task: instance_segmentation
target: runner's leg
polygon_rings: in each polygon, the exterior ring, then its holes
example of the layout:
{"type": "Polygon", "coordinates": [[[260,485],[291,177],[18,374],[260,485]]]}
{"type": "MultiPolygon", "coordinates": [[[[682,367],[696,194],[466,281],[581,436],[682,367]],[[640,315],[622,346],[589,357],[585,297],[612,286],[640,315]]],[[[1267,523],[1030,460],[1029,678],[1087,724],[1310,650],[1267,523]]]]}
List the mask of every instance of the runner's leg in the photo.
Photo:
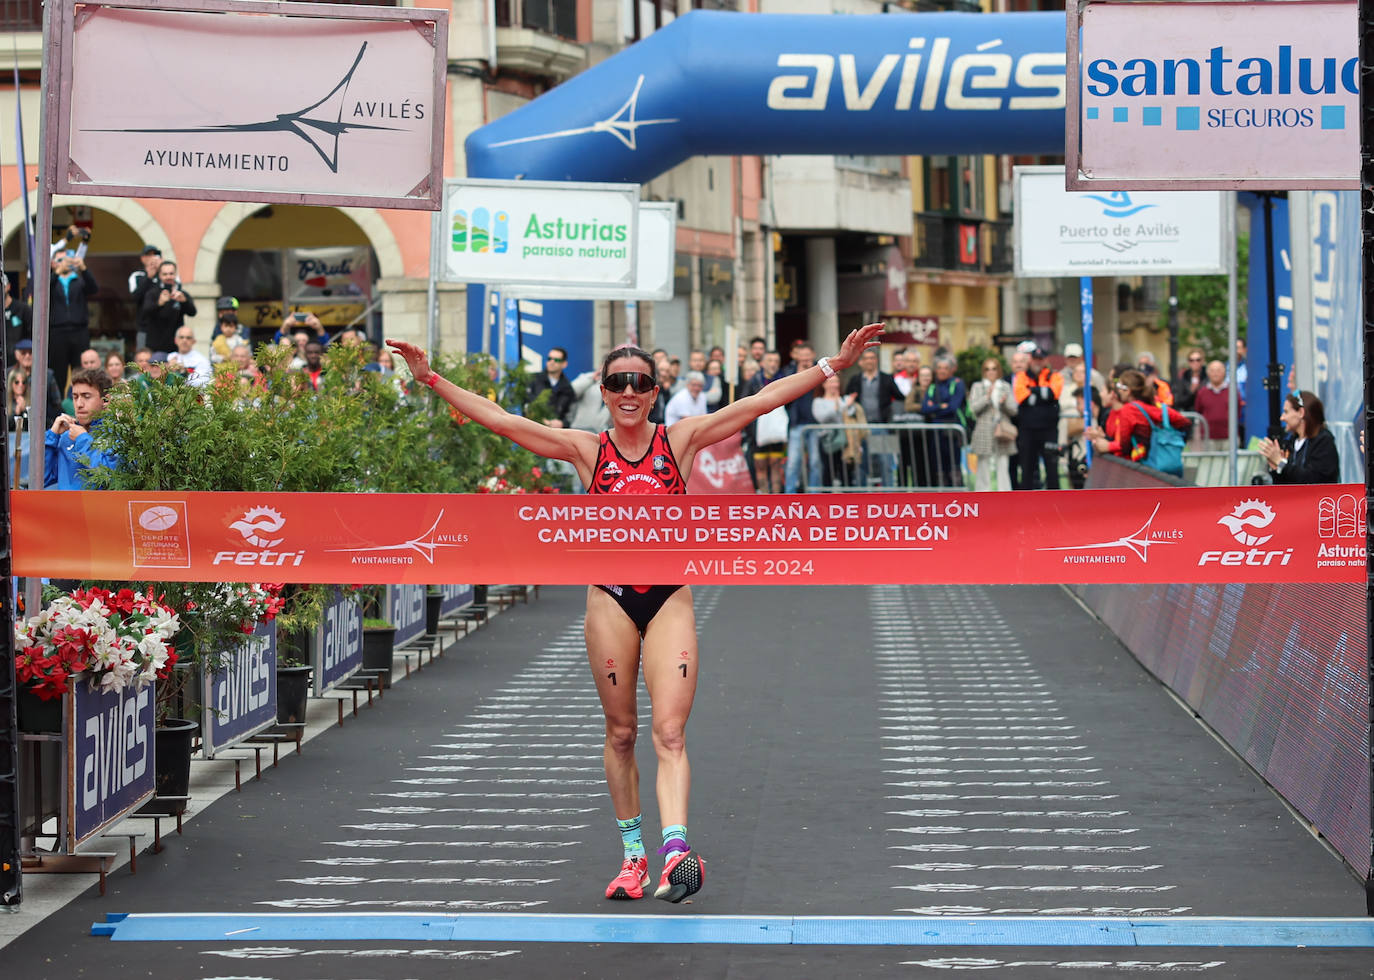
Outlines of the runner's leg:
{"type": "Polygon", "coordinates": [[[664,826],[687,825],[690,790],[690,767],[685,747],[685,730],[697,687],[698,651],[693,601],[690,588],[684,587],[671,596],[650,623],[643,641],[643,669],[652,707],[652,735],[658,761],[657,792],[661,821],[664,826]]]}
{"type": "Polygon", "coordinates": [[[639,776],[634,754],[637,731],[636,695],[640,657],[640,638],[636,627],[611,596],[598,588],[589,586],[584,634],[586,639],[588,658],[605,718],[604,764],[608,787],[616,819],[629,819],[640,814],[639,776]]]}

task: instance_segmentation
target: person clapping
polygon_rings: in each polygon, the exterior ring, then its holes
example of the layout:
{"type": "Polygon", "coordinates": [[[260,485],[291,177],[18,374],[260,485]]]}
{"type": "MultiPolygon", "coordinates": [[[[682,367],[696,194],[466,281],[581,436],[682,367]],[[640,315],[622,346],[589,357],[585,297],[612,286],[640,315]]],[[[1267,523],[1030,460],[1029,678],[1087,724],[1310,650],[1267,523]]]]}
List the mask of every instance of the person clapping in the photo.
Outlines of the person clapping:
{"type": "Polygon", "coordinates": [[[1268,464],[1274,484],[1338,483],[1340,464],[1334,437],[1325,424],[1324,407],[1320,399],[1310,392],[1298,390],[1285,397],[1281,419],[1286,431],[1280,439],[1265,439],[1260,446],[1260,452],[1268,464]]]}

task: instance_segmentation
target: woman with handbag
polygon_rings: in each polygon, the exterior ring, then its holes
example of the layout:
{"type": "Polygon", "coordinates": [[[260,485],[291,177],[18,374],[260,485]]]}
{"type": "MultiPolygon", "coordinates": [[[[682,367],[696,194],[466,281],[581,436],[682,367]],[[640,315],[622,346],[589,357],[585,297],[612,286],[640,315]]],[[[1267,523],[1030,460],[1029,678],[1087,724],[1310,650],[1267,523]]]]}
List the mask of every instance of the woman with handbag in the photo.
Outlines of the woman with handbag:
{"type": "Polygon", "coordinates": [[[997,474],[997,491],[1012,490],[1008,458],[1016,452],[1017,429],[1013,421],[1017,413],[1010,384],[1004,378],[1004,368],[998,358],[987,358],[982,366],[981,378],[971,386],[969,394],[970,409],[976,421],[969,448],[970,453],[978,457],[974,488],[978,493],[990,490],[994,466],[997,474]]]}
{"type": "MultiPolygon", "coordinates": [[[[849,486],[848,465],[845,457],[851,431],[841,428],[825,429],[820,436],[818,444],[822,465],[822,481],[820,487],[849,486]]],[[[847,405],[841,393],[839,377],[826,377],[812,404],[812,413],[816,423],[824,426],[854,423],[861,410],[857,405],[847,405]]]]}

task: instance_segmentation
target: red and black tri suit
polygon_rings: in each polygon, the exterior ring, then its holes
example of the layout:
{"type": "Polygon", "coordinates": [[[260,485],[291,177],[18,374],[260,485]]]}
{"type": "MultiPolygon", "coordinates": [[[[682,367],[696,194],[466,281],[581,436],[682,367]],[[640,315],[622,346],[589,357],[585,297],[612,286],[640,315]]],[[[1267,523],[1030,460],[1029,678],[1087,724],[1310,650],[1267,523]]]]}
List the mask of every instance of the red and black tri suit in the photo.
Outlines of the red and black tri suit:
{"type": "MultiPolygon", "coordinates": [[[[686,483],[670,446],[665,425],[656,425],[648,449],[638,460],[627,460],[611,440],[609,431],[601,432],[596,460],[588,494],[686,494],[686,483]]],[[[682,585],[596,585],[611,595],[643,635],[649,623],[667,600],[682,585]]]]}

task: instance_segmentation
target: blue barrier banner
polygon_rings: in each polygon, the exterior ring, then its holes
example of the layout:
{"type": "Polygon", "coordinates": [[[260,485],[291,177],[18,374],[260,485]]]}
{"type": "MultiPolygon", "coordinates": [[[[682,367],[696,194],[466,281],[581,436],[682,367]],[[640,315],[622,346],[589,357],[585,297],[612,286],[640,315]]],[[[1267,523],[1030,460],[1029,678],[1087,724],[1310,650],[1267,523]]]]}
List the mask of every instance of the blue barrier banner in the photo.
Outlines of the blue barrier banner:
{"type": "Polygon", "coordinates": [[[442,597],[440,608],[440,614],[441,618],[449,616],[474,602],[474,585],[468,584],[466,585],[440,585],[439,587],[442,597]]]}
{"type": "Polygon", "coordinates": [[[935,13],[858,16],[770,14],[694,11],[472,134],[466,144],[469,177],[646,182],[694,155],[847,154],[1063,154],[1065,144],[1065,21],[1063,12],[979,14],[935,13]]]}
{"type": "Polygon", "coordinates": [[[259,732],[277,721],[276,669],[278,656],[276,623],[260,623],[231,656],[225,668],[206,677],[202,724],[203,750],[206,758],[213,758],[215,753],[259,732]]]}
{"type": "Polygon", "coordinates": [[[1308,242],[1311,258],[1311,304],[1315,393],[1322,400],[1328,424],[1336,440],[1341,465],[1340,480],[1355,483],[1364,482],[1364,456],[1359,447],[1359,434],[1364,428],[1364,367],[1363,332],[1351,327],[1364,322],[1361,271],[1360,204],[1358,191],[1315,191],[1311,195],[1308,242]]]}
{"type": "Polygon", "coordinates": [[[74,784],[68,787],[69,812],[67,850],[71,850],[153,796],[155,788],[154,752],[155,688],[152,684],[136,692],[129,688],[119,692],[94,692],[84,680],[74,682],[73,728],[71,745],[74,761],[69,774],[74,784]]]}
{"type": "Polygon", "coordinates": [[[360,604],[353,595],[345,596],[341,590],[335,589],[332,600],[324,607],[314,658],[313,682],[315,696],[319,696],[348,678],[362,666],[362,613],[360,604]]]}
{"type": "Polygon", "coordinates": [[[425,609],[427,585],[393,585],[389,587],[390,599],[390,620],[396,628],[394,644],[400,646],[425,634],[425,609]]]}

